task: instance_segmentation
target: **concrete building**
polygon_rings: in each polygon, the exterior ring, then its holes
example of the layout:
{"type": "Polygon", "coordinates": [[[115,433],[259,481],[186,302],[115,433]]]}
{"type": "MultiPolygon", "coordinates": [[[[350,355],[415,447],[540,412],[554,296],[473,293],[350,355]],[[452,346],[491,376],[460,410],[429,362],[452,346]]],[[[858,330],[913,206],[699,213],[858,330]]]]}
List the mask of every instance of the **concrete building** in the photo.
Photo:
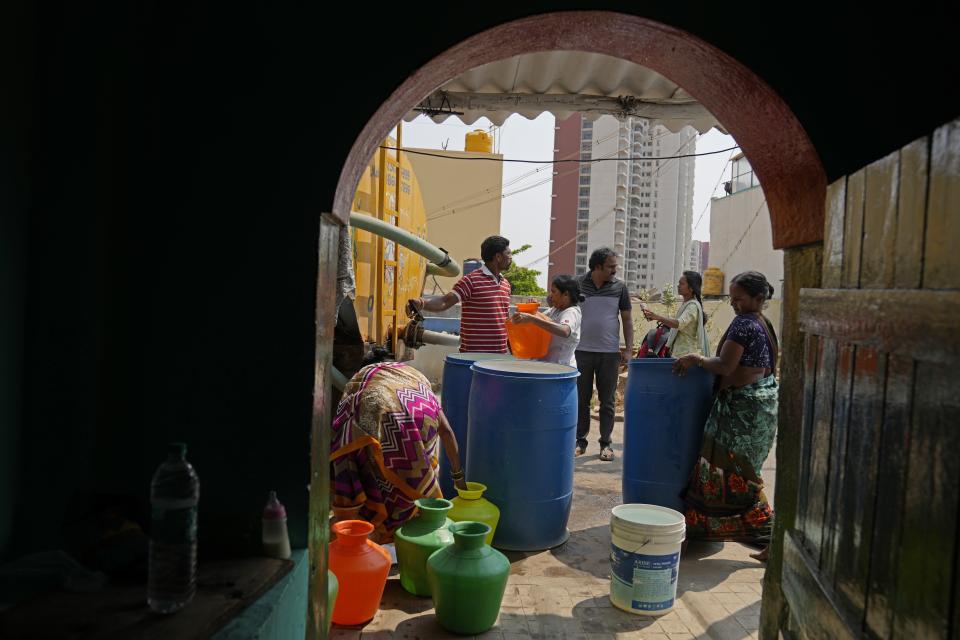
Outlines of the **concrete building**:
{"type": "Polygon", "coordinates": [[[688,253],[688,261],[685,269],[695,271],[701,274],[708,267],[709,249],[710,242],[706,241],[691,240],[690,245],[690,249],[688,253]]]}
{"type": "Polygon", "coordinates": [[[675,134],[642,118],[617,119],[607,115],[590,122],[575,114],[556,125],[554,159],[605,160],[600,162],[582,162],[578,171],[560,163],[555,170],[551,219],[549,278],[562,273],[581,273],[586,272],[590,253],[599,247],[610,246],[621,258],[621,276],[632,291],[656,288],[675,282],[686,267],[691,234],[694,175],[694,158],[658,161],[656,157],[695,153],[696,131],[688,126],[675,134]]]}
{"type": "MultiPolygon", "coordinates": [[[[485,157],[503,159],[500,154],[429,149],[411,149],[409,150],[430,152],[430,156],[408,153],[407,157],[412,165],[419,187],[427,215],[427,237],[432,244],[445,249],[461,265],[466,258],[480,258],[480,244],[485,237],[500,234],[502,178],[502,164],[498,162],[460,162],[447,158],[470,157],[485,157]]],[[[434,278],[428,278],[425,293],[431,294],[450,290],[459,278],[438,277],[436,281],[440,287],[434,292],[434,278]]]]}
{"type": "Polygon", "coordinates": [[[748,161],[741,153],[731,159],[731,181],[724,185],[728,195],[711,199],[710,238],[710,255],[709,266],[719,267],[724,274],[724,287],[725,291],[732,276],[747,270],[761,271],[776,289],[775,297],[780,297],[783,281],[783,251],[772,249],[772,234],[769,214],[762,189],[748,161]]]}

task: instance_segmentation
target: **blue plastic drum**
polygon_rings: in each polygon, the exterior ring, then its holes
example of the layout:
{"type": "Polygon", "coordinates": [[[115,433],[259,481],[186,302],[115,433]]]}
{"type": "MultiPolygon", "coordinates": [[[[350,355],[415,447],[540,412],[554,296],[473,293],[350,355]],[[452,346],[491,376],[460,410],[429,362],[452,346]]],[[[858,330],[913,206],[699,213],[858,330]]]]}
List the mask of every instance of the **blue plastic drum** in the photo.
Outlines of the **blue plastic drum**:
{"type": "MultiPolygon", "coordinates": [[[[468,422],[467,417],[470,389],[473,376],[471,366],[475,361],[497,359],[514,360],[513,356],[508,354],[474,353],[453,353],[446,356],[443,373],[441,392],[441,405],[456,436],[460,452],[461,466],[466,469],[467,432],[468,422]]],[[[448,499],[457,496],[453,481],[450,477],[450,466],[441,443],[439,455],[439,479],[443,496],[448,499]]]]}
{"type": "Polygon", "coordinates": [[[463,275],[465,276],[474,271],[483,267],[483,262],[477,259],[467,259],[463,261],[463,275]]]}
{"type": "Polygon", "coordinates": [[[568,539],[567,525],[573,494],[573,452],[575,445],[577,418],[577,379],[579,372],[573,367],[535,361],[477,361],[473,366],[473,379],[470,393],[467,464],[468,480],[484,483],[487,487],[484,497],[500,508],[500,518],[492,545],[504,550],[531,551],[553,548],[568,539]]]}
{"type": "Polygon", "coordinates": [[[686,509],[680,496],[686,485],[700,448],[705,421],[710,411],[712,400],[713,375],[701,368],[691,367],[683,378],[672,373],[673,358],[643,358],[630,361],[626,391],[622,489],[623,503],[639,503],[663,506],[683,513],[686,509]]]}

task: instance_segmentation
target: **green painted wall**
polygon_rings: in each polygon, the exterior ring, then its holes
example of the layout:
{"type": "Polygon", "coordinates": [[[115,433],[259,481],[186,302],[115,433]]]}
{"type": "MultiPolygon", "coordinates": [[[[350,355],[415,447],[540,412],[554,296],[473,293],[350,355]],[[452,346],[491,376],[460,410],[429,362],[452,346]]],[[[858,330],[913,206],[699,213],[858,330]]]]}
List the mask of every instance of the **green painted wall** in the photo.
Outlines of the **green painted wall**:
{"type": "Polygon", "coordinates": [[[299,639],[305,636],[307,618],[309,561],[307,552],[304,550],[294,551],[292,558],[295,564],[290,573],[211,638],[211,640],[278,640],[299,639]]]}

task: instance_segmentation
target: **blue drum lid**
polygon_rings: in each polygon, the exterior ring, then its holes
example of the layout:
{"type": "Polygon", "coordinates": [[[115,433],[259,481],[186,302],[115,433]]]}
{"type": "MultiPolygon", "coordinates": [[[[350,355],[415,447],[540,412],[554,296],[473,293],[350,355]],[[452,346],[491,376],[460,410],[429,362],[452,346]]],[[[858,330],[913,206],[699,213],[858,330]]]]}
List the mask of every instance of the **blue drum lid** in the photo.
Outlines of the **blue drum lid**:
{"type": "Polygon", "coordinates": [[[516,359],[510,354],[465,352],[461,353],[451,353],[446,356],[446,361],[455,364],[461,364],[468,365],[476,361],[497,360],[511,360],[516,359]]]}
{"type": "Polygon", "coordinates": [[[579,376],[579,372],[576,368],[565,365],[529,360],[493,360],[481,362],[476,362],[473,366],[475,372],[480,372],[511,377],[538,378],[566,378],[579,376]]]}

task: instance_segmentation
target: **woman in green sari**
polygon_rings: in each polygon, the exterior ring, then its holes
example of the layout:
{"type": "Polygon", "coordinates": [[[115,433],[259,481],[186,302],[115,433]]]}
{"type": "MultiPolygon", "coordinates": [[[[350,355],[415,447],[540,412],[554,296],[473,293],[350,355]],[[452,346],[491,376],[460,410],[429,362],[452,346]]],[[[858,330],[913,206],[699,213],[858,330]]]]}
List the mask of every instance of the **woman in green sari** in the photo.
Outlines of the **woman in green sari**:
{"type": "Polygon", "coordinates": [[[730,301],[736,315],[720,342],[716,357],[708,358],[696,353],[679,357],[674,365],[674,371],[681,376],[691,367],[700,366],[717,375],[717,394],[705,426],[701,450],[685,492],[687,531],[688,538],[718,541],[737,541],[764,547],[754,558],[764,561],[772,527],[773,512],[764,493],[761,468],[773,444],[777,424],[778,388],[775,376],[778,343],[774,329],[762,313],[765,302],[773,296],[773,288],[762,274],[750,270],[733,278],[730,287],[730,301]]]}

